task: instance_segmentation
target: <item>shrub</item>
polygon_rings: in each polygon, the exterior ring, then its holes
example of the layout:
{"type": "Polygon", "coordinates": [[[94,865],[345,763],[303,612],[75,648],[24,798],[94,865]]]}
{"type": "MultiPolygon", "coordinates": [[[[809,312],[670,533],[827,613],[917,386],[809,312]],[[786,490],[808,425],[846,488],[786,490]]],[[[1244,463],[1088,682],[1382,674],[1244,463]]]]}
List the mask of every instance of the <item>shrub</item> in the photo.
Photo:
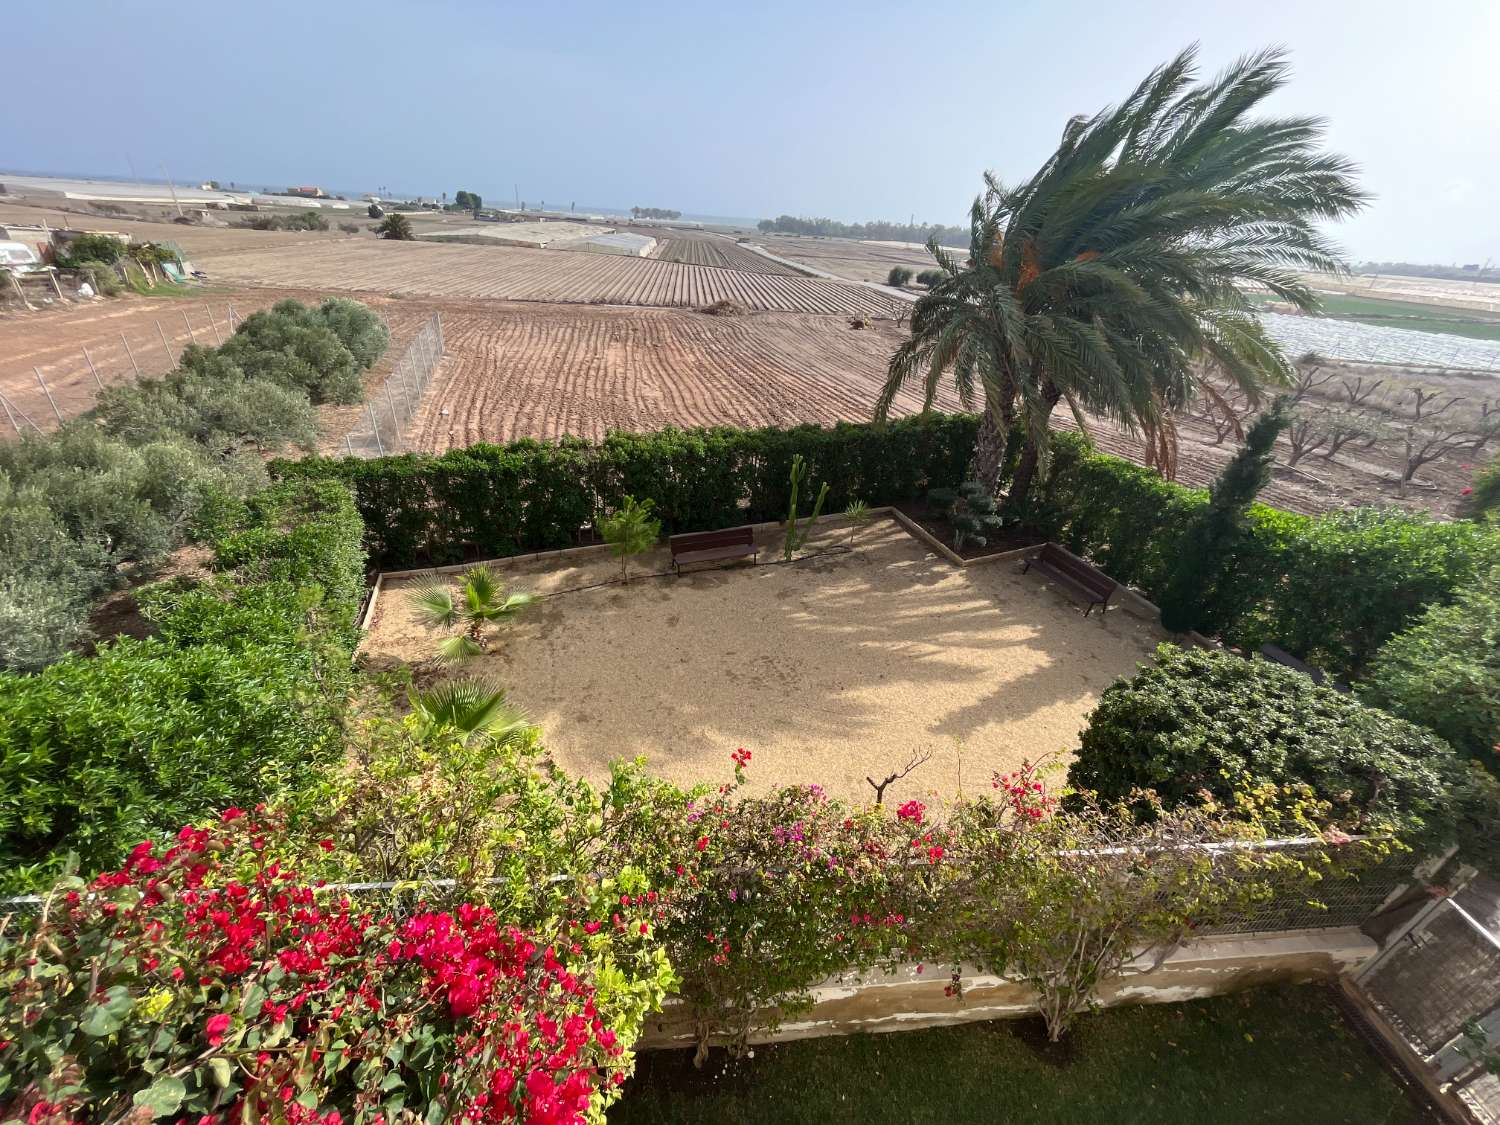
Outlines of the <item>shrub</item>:
{"type": "Polygon", "coordinates": [[[58,256],[58,264],[65,268],[80,268],[85,263],[113,264],[126,255],[127,245],[119,239],[107,234],[83,233],[67,242],[58,256]]]}
{"type": "MultiPolygon", "coordinates": [[[[372,368],[384,353],[389,343],[389,330],[379,316],[366,305],[348,298],[327,298],[316,307],[316,319],[332,330],[364,369],[372,368]]],[[[289,304],[283,301],[278,307],[289,304]]]]}
{"type": "MultiPolygon", "coordinates": [[[[1239,540],[1233,568],[1221,584],[1215,613],[1224,641],[1254,650],[1270,641],[1339,675],[1358,675],[1386,639],[1410,625],[1428,604],[1445,603],[1500,562],[1500,533],[1487,526],[1464,522],[1444,523],[1422,513],[1360,509],[1312,518],[1256,505],[1250,508],[1244,537],[1239,540]]],[[[1159,599],[1167,589],[1177,562],[1189,549],[1185,538],[1208,500],[1204,492],[1166,482],[1154,471],[1093,450],[1077,435],[1057,434],[1052,444],[1052,468],[1027,517],[1034,529],[1097,563],[1114,578],[1159,599]]]]}
{"type": "Polygon", "coordinates": [[[358,234],[362,229],[357,223],[347,222],[341,222],[338,225],[341,232],[348,234],[358,234]]]}
{"type": "Polygon", "coordinates": [[[90,658],[67,656],[36,676],[0,675],[0,868],[9,887],[32,886],[59,868],[70,850],[95,867],[116,863],[132,843],[229,803],[250,803],[307,783],[314,769],[337,752],[341,711],[363,585],[361,527],[346,489],[334,482],[280,486],[251,499],[241,526],[222,540],[215,555],[220,579],[191,589],[176,583],[142,592],[142,609],[160,628],[159,638],[117,641],[90,658]]]}
{"type": "Polygon", "coordinates": [[[334,331],[296,301],[282,301],[270,310],[259,311],[244,319],[229,340],[218,350],[222,358],[238,366],[247,378],[263,380],[304,391],[314,403],[356,403],[362,395],[359,362],[334,331]]]}
{"type": "Polygon", "coordinates": [[[451,912],[421,908],[400,922],[377,903],[366,909],[318,890],[287,863],[266,863],[266,852],[286,850],[285,832],[278,822],[230,808],[212,828],[185,827],[168,847],[141,843],[118,872],[58,888],[44,921],[25,931],[0,934],[0,971],[8,983],[0,1002],[0,1115],[14,1120],[273,1120],[328,1125],[378,1112],[386,1119],[557,1122],[599,1120],[629,1069],[633,1023],[616,1030],[620,1009],[595,982],[584,945],[518,931],[485,907],[466,904],[451,912]]]}
{"type": "Polygon", "coordinates": [[[905,267],[895,266],[888,272],[887,285],[904,288],[912,279],[913,271],[905,267]]]}
{"type": "Polygon", "coordinates": [[[627,493],[620,508],[612,514],[600,518],[598,522],[601,535],[610,547],[611,553],[620,559],[622,568],[622,579],[628,582],[628,561],[631,556],[645,552],[655,545],[660,538],[661,522],[651,517],[655,502],[649,499],[639,502],[627,493]]]}
{"type": "Polygon", "coordinates": [[[1462,753],[1500,771],[1500,676],[1500,570],[1496,570],[1462,593],[1452,605],[1430,607],[1410,629],[1389,639],[1378,653],[1360,693],[1367,701],[1434,731],[1462,753]]]}
{"type": "Polygon", "coordinates": [[[917,273],[915,279],[917,283],[926,286],[930,288],[942,282],[946,275],[941,269],[926,269],[917,273]]]}
{"type": "Polygon", "coordinates": [[[1478,519],[1490,513],[1500,513],[1500,454],[1497,454],[1473,479],[1472,490],[1464,497],[1463,514],[1469,518],[1478,519]]]}
{"type": "Polygon", "coordinates": [[[874,506],[919,496],[930,486],[960,482],[971,450],[976,421],[970,416],[908,418],[881,425],[840,424],[831,428],[666,430],[648,434],[613,433],[597,446],[570,438],[553,445],[525,439],[505,446],[477,445],[438,456],[410,455],[370,459],[276,461],[273,471],[285,478],[335,478],[350,483],[366,524],[370,554],[386,567],[444,564],[470,557],[490,557],[575,545],[577,529],[599,512],[618,509],[625,495],[652,500],[665,534],[782,519],[789,506],[791,457],[804,455],[811,475],[830,484],[827,505],[841,507],[857,497],[874,506]]]}
{"type": "Polygon", "coordinates": [[[1201,650],[1184,651],[1163,644],[1153,665],[1107,689],[1091,716],[1069,776],[1070,783],[1110,798],[1126,797],[1135,787],[1154,789],[1169,806],[1195,802],[1204,793],[1223,805],[1264,785],[1305,785],[1317,799],[1329,802],[1334,825],[1348,832],[1392,832],[1432,853],[1459,841],[1471,863],[1500,853],[1491,829],[1475,840],[1455,809],[1472,798],[1473,778],[1448,745],[1431,732],[1313,682],[1304,674],[1266,661],[1201,650]]]}

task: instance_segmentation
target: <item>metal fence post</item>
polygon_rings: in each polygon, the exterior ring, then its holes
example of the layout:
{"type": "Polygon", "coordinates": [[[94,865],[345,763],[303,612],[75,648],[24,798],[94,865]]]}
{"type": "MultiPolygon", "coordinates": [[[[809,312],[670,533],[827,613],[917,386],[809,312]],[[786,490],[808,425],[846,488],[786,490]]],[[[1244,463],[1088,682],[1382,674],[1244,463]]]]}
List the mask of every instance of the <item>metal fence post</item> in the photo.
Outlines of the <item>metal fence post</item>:
{"type": "Polygon", "coordinates": [[[140,371],[129,345],[128,341],[122,332],[121,339],[131,363],[135,374],[138,379],[140,375],[140,371]]]}
{"type": "Polygon", "coordinates": [[[181,309],[181,314],[188,330],[191,343],[196,344],[196,337],[185,309],[181,309]]]}
{"type": "Polygon", "coordinates": [[[35,376],[51,407],[57,420],[60,424],[64,421],[63,416],[55,401],[52,394],[45,381],[38,367],[34,365],[33,369],[35,376]]]}
{"type": "Polygon", "coordinates": [[[378,424],[371,404],[367,401],[367,412],[375,439],[379,455],[384,457],[384,450],[378,430],[378,424]]]}
{"type": "Polygon", "coordinates": [[[167,354],[169,369],[175,365],[175,360],[159,321],[155,322],[164,351],[167,354]]]}
{"type": "Polygon", "coordinates": [[[352,443],[352,436],[346,433],[345,439],[346,447],[348,454],[351,458],[356,456],[352,443]]]}
{"type": "Polygon", "coordinates": [[[104,388],[102,381],[92,360],[87,347],[83,347],[82,351],[98,388],[102,392],[104,388]]]}
{"type": "Polygon", "coordinates": [[[206,302],[205,309],[214,333],[216,346],[222,345],[222,338],[218,329],[216,320],[214,317],[210,306],[206,302]]]}
{"type": "Polygon", "coordinates": [[[18,437],[22,436],[23,432],[19,423],[12,412],[8,401],[0,394],[0,406],[3,406],[7,418],[10,422],[18,437]]]}
{"type": "Polygon", "coordinates": [[[395,444],[399,445],[401,436],[401,422],[396,411],[390,385],[388,380],[385,386],[387,405],[390,412],[395,430],[395,444]]]}

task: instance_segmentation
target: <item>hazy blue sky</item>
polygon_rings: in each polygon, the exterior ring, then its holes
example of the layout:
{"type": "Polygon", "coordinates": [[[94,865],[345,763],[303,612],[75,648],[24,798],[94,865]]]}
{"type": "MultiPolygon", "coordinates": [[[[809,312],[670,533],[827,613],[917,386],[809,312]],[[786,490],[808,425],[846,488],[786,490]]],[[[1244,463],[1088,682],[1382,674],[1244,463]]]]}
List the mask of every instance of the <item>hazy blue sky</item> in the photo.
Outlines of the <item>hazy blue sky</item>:
{"type": "Polygon", "coordinates": [[[1500,0],[1260,0],[1250,5],[1194,0],[840,2],[519,4],[455,0],[208,4],[135,0],[19,5],[5,17],[6,57],[49,72],[45,92],[31,80],[12,90],[0,119],[0,168],[126,174],[128,153],[144,176],[165,162],[177,177],[370,189],[383,184],[428,194],[465,188],[507,197],[514,182],[527,201],[659,206],[726,216],[815,215],[959,222],[987,167],[1012,180],[1027,175],[1052,148],[1067,117],[1121,98],[1150,67],[1198,39],[1206,69],[1271,42],[1291,47],[1297,75],[1274,108],[1328,117],[1330,143],[1361,163],[1375,204],[1336,233],[1355,258],[1465,262],[1500,256],[1500,84],[1494,81],[1494,52],[1500,41],[1500,0]]]}

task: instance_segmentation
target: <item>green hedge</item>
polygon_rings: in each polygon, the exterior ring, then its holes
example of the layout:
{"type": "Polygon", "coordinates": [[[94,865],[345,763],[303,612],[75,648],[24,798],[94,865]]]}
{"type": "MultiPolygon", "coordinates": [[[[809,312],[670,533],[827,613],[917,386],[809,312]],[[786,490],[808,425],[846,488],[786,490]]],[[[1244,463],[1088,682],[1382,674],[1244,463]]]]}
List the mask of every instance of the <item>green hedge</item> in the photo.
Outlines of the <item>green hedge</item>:
{"type": "MultiPolygon", "coordinates": [[[[1500,561],[1500,528],[1466,521],[1443,523],[1419,512],[1367,509],[1310,517],[1256,505],[1251,509],[1249,538],[1236,558],[1235,579],[1212,613],[1226,642],[1254,649],[1270,641],[1339,675],[1359,675],[1390,636],[1408,627],[1428,605],[1448,603],[1500,561]]],[[[1056,434],[1051,471],[1036,502],[1032,519],[1041,533],[1094,560],[1113,577],[1155,598],[1163,594],[1190,524],[1208,502],[1206,492],[1165,482],[1153,471],[1096,451],[1075,435],[1056,434]]]]}
{"type": "Polygon", "coordinates": [[[973,450],[976,422],[972,416],[935,416],[875,425],[841,423],[831,428],[666,430],[650,434],[614,433],[598,444],[569,439],[553,444],[524,440],[506,445],[477,445],[438,456],[407,455],[368,460],[310,460],[274,463],[272,472],[285,479],[340,479],[352,484],[367,530],[366,544],[373,558],[387,569],[449,563],[469,557],[492,557],[576,545],[578,531],[601,511],[616,508],[627,494],[652,499],[667,534],[785,518],[791,460],[798,452],[807,459],[811,481],[831,484],[825,511],[838,511],[856,498],[874,506],[915,498],[931,486],[959,484],[973,450]]]}
{"type": "Polygon", "coordinates": [[[335,482],[286,483],[256,496],[216,547],[217,577],[193,586],[172,581],[142,591],[138,600],[159,631],[147,640],[125,639],[106,645],[94,657],[69,656],[35,675],[0,674],[0,889],[19,890],[43,884],[75,851],[87,869],[108,868],[139,840],[165,833],[231,804],[249,805],[309,781],[312,767],[336,757],[363,579],[362,527],[347,489],[335,482]]]}

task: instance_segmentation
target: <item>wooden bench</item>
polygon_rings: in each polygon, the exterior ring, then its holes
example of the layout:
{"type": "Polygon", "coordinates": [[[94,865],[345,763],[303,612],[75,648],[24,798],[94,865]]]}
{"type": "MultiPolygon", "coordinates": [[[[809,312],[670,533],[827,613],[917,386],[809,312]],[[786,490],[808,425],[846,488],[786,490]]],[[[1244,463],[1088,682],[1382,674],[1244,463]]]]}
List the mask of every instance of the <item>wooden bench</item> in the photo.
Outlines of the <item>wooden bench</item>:
{"type": "Polygon", "coordinates": [[[1096,567],[1056,544],[1049,542],[1044,544],[1040,552],[1026,561],[1022,568],[1023,574],[1034,566],[1059,583],[1087,600],[1086,616],[1098,605],[1101,609],[1101,616],[1107,611],[1108,603],[1119,587],[1118,583],[1096,567]]]}
{"type": "Polygon", "coordinates": [[[1268,643],[1261,647],[1260,654],[1266,659],[1297,671],[1309,677],[1316,685],[1331,687],[1339,692],[1347,694],[1353,691],[1348,683],[1332,680],[1322,668],[1308,664],[1276,645],[1268,643]]]}
{"type": "Polygon", "coordinates": [[[749,525],[715,531],[686,533],[669,536],[672,567],[679,575],[684,565],[721,561],[749,557],[758,561],[758,550],[754,542],[753,530],[749,525]]]}

